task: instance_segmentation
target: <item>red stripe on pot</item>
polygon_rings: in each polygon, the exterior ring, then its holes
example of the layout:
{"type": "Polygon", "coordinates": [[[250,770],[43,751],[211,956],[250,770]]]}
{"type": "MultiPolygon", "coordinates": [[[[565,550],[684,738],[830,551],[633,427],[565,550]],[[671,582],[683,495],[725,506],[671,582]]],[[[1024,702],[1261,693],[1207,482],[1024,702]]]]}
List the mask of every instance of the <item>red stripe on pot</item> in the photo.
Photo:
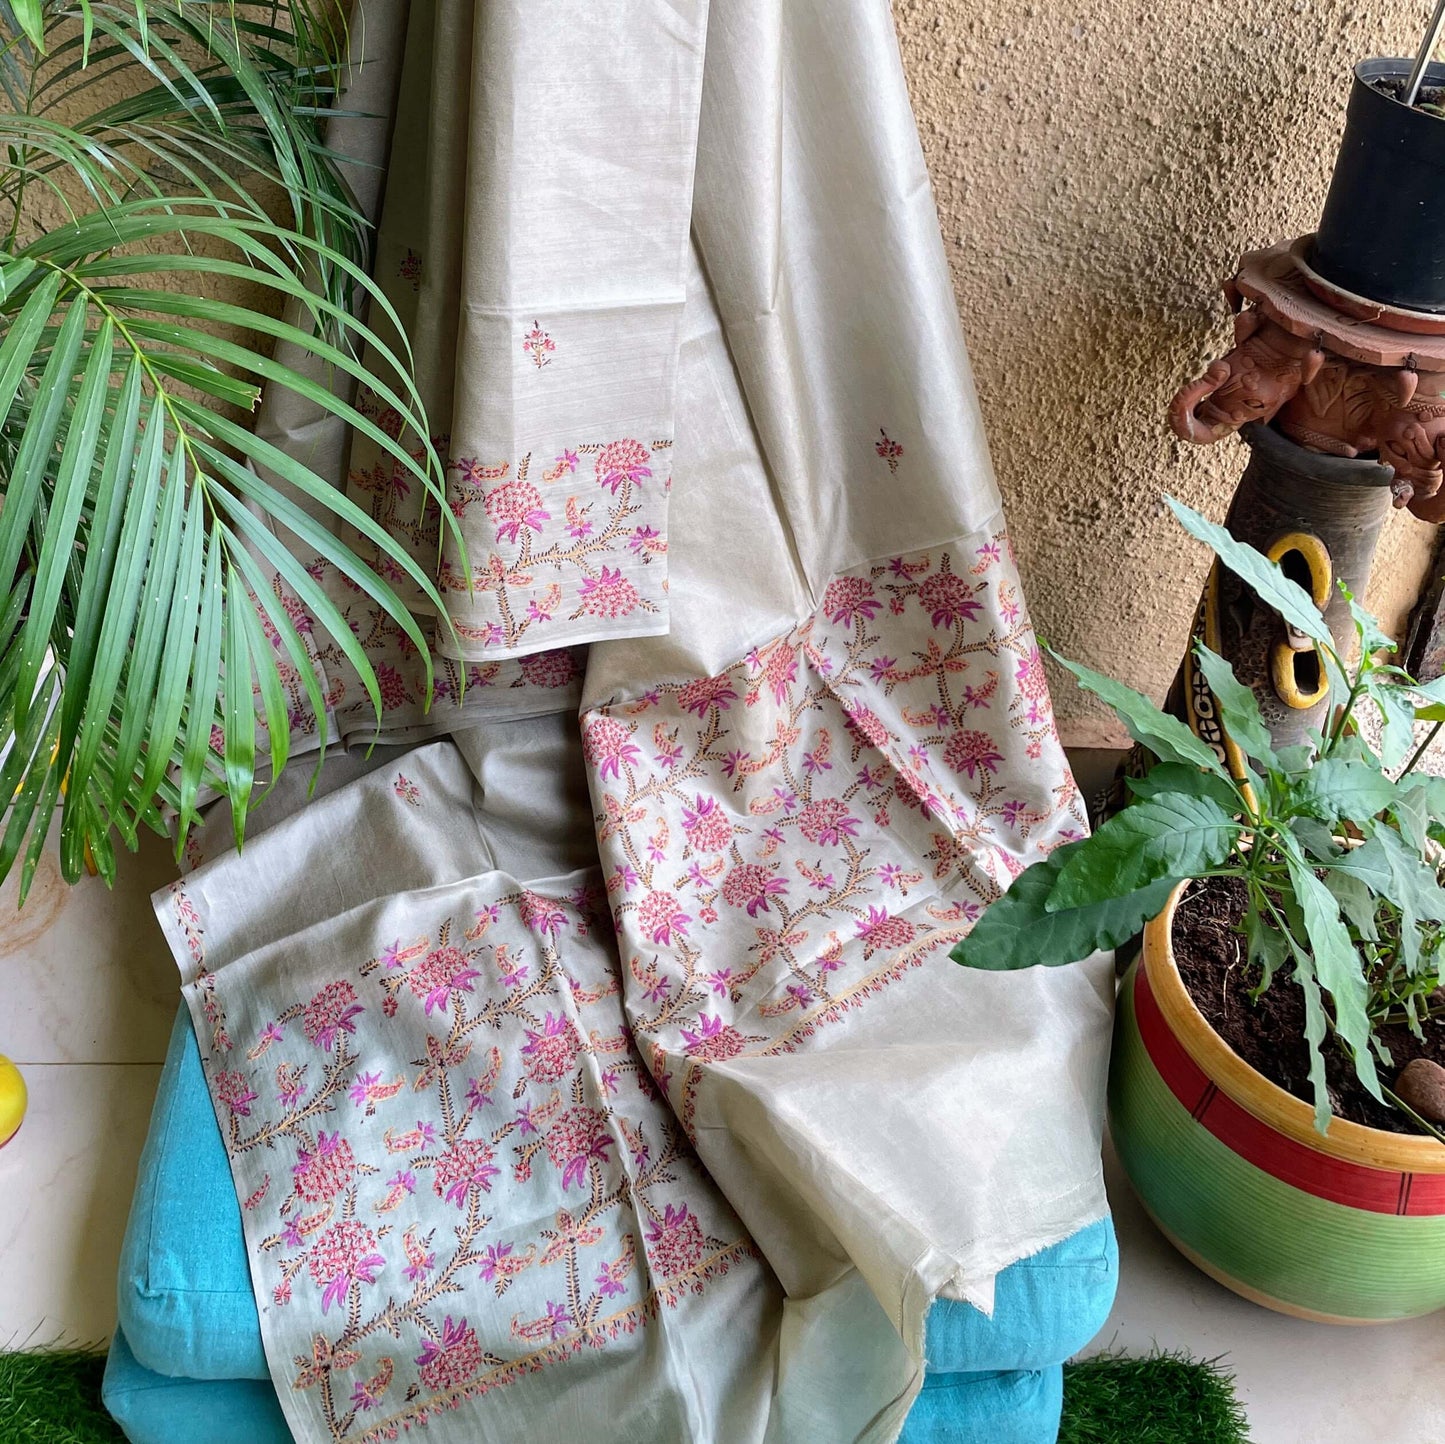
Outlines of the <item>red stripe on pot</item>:
{"type": "Polygon", "coordinates": [[[1150,987],[1144,966],[1135,970],[1134,1001],[1138,1029],[1150,1059],[1176,1099],[1208,1132],[1246,1161],[1283,1182],[1326,1201],[1377,1213],[1420,1216],[1445,1215],[1445,1174],[1412,1174],[1369,1167],[1320,1152],[1284,1135],[1251,1114],[1217,1087],[1197,1064],[1167,1024],[1150,987]]]}

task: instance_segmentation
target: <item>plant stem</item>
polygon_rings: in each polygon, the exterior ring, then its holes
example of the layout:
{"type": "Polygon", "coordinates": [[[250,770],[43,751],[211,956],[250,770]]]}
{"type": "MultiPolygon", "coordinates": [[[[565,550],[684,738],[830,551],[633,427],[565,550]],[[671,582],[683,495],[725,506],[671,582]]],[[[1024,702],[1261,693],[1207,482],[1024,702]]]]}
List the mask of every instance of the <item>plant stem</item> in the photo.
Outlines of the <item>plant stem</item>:
{"type": "MultiPolygon", "coordinates": [[[[1445,720],[1435,723],[1427,735],[1406,764],[1400,775],[1402,777],[1411,772],[1445,725],[1445,720]]],[[[1445,5],[1445,0],[1441,0],[1442,5],[1445,5]]]]}

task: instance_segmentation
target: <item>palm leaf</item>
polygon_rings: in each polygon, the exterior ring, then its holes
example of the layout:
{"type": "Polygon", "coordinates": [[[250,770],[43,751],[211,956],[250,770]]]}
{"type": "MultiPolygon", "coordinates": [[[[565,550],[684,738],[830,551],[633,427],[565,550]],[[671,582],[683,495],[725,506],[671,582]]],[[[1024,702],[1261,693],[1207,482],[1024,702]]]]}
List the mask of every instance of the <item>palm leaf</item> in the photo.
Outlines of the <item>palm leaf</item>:
{"type": "Polygon", "coordinates": [[[447,613],[430,574],[347,494],[233,419],[254,407],[265,385],[289,390],[367,439],[407,478],[461,547],[399,318],[365,270],[366,228],[321,130],[341,88],[344,35],[311,0],[282,0],[264,13],[235,11],[229,0],[0,1],[0,88],[12,105],[0,124],[0,381],[0,742],[0,878],[19,862],[24,895],[58,810],[62,872],[73,881],[89,860],[108,881],[115,873],[114,835],[133,848],[143,826],[162,831],[171,816],[178,850],[211,792],[228,797],[239,846],[262,764],[275,775],[288,763],[295,708],[314,712],[324,752],[326,697],[280,589],[285,587],[354,667],[380,721],[381,689],[363,647],[311,568],[321,562],[358,589],[430,659],[423,628],[368,558],[386,557],[440,618],[447,613]],[[298,368],[297,353],[371,394],[400,420],[388,429],[298,368]],[[247,285],[250,305],[192,296],[185,279],[202,271],[247,285]],[[127,98],[88,109],[97,86],[126,71],[127,98]],[[65,197],[65,221],[45,226],[41,195],[65,197]],[[268,187],[281,187],[285,217],[267,211],[268,187]]]}

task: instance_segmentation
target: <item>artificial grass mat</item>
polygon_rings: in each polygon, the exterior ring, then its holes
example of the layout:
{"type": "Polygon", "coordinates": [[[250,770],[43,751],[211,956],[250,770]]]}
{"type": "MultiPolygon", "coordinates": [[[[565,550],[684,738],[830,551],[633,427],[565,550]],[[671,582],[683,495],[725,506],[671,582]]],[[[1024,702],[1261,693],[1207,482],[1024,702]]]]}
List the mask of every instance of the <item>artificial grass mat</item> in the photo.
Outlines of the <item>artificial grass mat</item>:
{"type": "Polygon", "coordinates": [[[1198,1361],[1179,1354],[1160,1354],[1143,1357],[1102,1356],[1065,1366],[1063,1419],[1057,1444],[1248,1444],[1247,1420],[1233,1387],[1232,1377],[1216,1360],[1198,1361]]]}
{"type": "MultiPolygon", "coordinates": [[[[1230,1377],[1215,1361],[1199,1362],[1175,1354],[1138,1358],[1104,1356],[1065,1367],[1064,1414],[1058,1444],[1249,1444],[1244,1415],[1234,1394],[1230,1377]]],[[[125,1444],[123,1434],[101,1406],[100,1391],[105,1355],[71,1350],[0,1353],[0,1444],[125,1444]]]]}

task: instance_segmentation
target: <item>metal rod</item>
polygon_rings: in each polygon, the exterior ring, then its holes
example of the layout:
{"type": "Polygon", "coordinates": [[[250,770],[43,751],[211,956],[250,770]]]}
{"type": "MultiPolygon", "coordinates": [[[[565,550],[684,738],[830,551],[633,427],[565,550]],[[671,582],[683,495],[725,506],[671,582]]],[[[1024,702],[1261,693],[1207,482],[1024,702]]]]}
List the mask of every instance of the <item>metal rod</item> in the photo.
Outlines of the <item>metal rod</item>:
{"type": "Polygon", "coordinates": [[[1418,52],[1407,82],[1403,103],[1410,107],[1415,104],[1427,66],[1445,28],[1445,0],[1438,0],[1428,29],[1418,52]]]}

